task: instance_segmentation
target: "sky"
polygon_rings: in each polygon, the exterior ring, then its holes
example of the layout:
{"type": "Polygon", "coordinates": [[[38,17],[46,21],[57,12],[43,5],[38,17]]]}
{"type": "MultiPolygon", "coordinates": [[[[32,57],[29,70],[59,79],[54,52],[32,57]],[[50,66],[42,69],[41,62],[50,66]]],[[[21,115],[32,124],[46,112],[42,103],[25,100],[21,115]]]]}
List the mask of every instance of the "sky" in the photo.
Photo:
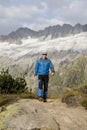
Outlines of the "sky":
{"type": "Polygon", "coordinates": [[[78,23],[83,24],[87,24],[87,0],[0,0],[0,35],[6,35],[13,31],[14,31],[21,27],[27,27],[33,30],[35,30],[37,31],[45,28],[46,27],[60,24],[61,25],[65,24],[63,23],[67,23],[73,25],[74,25],[78,23]]]}

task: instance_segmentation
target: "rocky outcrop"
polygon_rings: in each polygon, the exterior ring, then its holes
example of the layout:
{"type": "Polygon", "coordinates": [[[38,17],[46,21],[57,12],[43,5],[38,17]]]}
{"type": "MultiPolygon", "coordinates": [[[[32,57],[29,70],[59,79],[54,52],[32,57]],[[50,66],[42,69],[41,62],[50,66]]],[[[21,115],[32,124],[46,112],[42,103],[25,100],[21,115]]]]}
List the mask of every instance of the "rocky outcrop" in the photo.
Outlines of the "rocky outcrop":
{"type": "Polygon", "coordinates": [[[15,130],[86,130],[87,128],[87,112],[83,109],[85,108],[79,107],[81,106],[75,107],[67,107],[65,104],[61,103],[59,99],[54,100],[49,98],[47,103],[40,102],[37,100],[33,100],[27,99],[25,100],[20,100],[18,103],[20,107],[19,113],[14,116],[10,121],[7,129],[6,130],[12,129],[15,130]]]}

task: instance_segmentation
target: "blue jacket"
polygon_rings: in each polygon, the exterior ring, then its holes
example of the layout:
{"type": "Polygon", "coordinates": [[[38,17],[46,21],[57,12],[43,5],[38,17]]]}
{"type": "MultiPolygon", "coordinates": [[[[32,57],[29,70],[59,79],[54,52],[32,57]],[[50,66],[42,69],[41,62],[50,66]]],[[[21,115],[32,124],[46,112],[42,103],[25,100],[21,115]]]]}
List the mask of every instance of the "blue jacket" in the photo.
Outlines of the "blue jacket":
{"type": "Polygon", "coordinates": [[[49,75],[49,70],[52,72],[56,72],[54,71],[54,67],[51,61],[47,58],[44,59],[40,58],[37,62],[35,68],[35,75],[49,75]]]}

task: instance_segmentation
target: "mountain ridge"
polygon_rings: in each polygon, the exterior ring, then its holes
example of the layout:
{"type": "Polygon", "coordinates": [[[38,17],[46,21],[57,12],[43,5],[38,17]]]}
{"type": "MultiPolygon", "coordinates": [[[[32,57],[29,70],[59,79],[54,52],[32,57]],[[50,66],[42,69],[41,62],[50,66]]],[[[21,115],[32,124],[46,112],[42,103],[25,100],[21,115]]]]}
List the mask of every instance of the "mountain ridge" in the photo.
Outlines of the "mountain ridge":
{"type": "Polygon", "coordinates": [[[18,30],[12,32],[7,35],[1,35],[0,38],[1,41],[7,41],[11,42],[9,41],[20,40],[22,38],[26,38],[30,36],[32,38],[38,38],[43,37],[43,41],[44,40],[48,37],[50,36],[50,39],[53,39],[61,37],[65,37],[71,35],[77,34],[83,32],[87,32],[87,24],[82,25],[78,23],[79,24],[76,24],[73,26],[69,24],[63,24],[62,26],[60,25],[49,26],[47,27],[43,30],[35,31],[29,28],[25,27],[26,28],[21,27],[17,29],[18,30]]]}

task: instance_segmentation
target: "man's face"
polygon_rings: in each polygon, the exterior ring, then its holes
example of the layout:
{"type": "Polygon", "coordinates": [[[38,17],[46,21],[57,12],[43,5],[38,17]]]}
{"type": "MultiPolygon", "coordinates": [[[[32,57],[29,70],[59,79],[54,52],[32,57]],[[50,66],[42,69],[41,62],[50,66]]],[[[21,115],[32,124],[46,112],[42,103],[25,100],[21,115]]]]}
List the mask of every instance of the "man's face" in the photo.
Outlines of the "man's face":
{"type": "Polygon", "coordinates": [[[42,58],[44,59],[48,56],[46,54],[42,54],[42,58]]]}

